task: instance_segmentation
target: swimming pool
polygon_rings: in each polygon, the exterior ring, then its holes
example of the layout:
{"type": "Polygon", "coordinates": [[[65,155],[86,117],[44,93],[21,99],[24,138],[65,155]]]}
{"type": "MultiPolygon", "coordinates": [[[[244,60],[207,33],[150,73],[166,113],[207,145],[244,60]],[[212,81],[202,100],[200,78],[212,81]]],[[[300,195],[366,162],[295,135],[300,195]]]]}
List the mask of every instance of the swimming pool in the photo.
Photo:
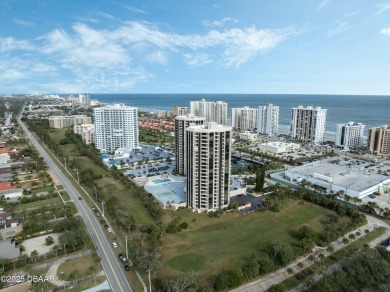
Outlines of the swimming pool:
{"type": "Polygon", "coordinates": [[[155,184],[159,184],[167,182],[169,182],[172,180],[168,179],[156,179],[151,181],[155,184]]]}

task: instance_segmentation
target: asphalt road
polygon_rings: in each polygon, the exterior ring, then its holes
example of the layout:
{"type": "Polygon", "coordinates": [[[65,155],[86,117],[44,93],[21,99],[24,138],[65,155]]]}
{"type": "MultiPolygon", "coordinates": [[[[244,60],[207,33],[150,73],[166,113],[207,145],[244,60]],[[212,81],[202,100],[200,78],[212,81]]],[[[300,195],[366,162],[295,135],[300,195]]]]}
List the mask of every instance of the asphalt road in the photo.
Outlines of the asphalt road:
{"type": "Polygon", "coordinates": [[[30,132],[23,122],[21,122],[19,117],[18,121],[26,134],[27,137],[39,152],[62,185],[72,199],[85,223],[92,239],[95,244],[109,283],[113,292],[117,292],[121,291],[126,292],[133,292],[124,274],[125,272],[118,262],[117,260],[117,256],[111,248],[112,242],[109,242],[106,237],[99,222],[89,206],[82,200],[77,199],[81,196],[77,189],[73,186],[69,180],[62,172],[58,166],[54,162],[43,147],[39,144],[35,138],[30,132]]]}

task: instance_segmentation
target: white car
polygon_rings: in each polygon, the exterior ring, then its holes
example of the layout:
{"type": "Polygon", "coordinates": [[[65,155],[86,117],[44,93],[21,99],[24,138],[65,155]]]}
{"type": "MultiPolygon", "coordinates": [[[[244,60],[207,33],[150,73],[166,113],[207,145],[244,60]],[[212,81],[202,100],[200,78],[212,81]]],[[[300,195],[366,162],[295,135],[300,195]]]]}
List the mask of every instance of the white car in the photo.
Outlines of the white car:
{"type": "Polygon", "coordinates": [[[112,244],[114,248],[117,248],[118,246],[119,245],[115,242],[112,243],[112,244]]]}
{"type": "Polygon", "coordinates": [[[112,231],[112,229],[111,228],[107,228],[107,230],[110,234],[112,231]]]}

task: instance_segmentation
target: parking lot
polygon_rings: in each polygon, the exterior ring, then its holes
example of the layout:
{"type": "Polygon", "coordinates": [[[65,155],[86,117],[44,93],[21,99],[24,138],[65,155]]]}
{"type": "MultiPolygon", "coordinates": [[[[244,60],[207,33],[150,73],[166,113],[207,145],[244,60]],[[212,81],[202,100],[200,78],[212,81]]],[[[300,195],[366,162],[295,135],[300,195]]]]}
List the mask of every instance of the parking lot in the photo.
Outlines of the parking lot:
{"type": "Polygon", "coordinates": [[[122,156],[115,156],[103,155],[102,158],[104,163],[109,167],[115,165],[119,168],[139,167],[141,165],[147,164],[151,166],[155,166],[155,163],[169,161],[174,159],[174,154],[161,148],[157,145],[153,146],[151,145],[141,144],[139,148],[131,151],[122,156]]]}
{"type": "Polygon", "coordinates": [[[153,163],[145,165],[135,167],[126,171],[125,174],[132,178],[136,177],[157,176],[155,175],[171,174],[173,171],[175,166],[173,162],[170,162],[166,163],[153,163]]]}

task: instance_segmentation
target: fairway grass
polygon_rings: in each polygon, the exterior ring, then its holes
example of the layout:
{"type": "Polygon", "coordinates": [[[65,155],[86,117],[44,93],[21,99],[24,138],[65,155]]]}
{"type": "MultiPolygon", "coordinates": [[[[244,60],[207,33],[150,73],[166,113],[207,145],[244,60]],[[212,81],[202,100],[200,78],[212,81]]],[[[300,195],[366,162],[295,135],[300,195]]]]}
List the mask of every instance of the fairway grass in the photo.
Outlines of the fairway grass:
{"type": "Polygon", "coordinates": [[[185,260],[188,254],[198,254],[205,256],[205,263],[204,268],[198,271],[198,280],[200,285],[206,285],[212,282],[216,274],[222,270],[241,268],[248,258],[253,254],[262,254],[261,245],[272,240],[277,240],[289,243],[293,246],[298,246],[299,240],[296,235],[300,227],[306,224],[318,232],[322,231],[321,221],[329,214],[334,214],[330,211],[310,203],[300,204],[298,200],[290,199],[284,203],[280,212],[276,213],[268,211],[264,212],[255,212],[241,217],[235,213],[227,213],[219,218],[210,218],[205,214],[196,214],[184,209],[178,212],[182,220],[189,224],[188,231],[183,231],[179,233],[165,236],[161,259],[162,267],[158,273],[159,278],[175,276],[186,269],[187,264],[185,260]]]}
{"type": "Polygon", "coordinates": [[[168,265],[177,270],[183,272],[199,271],[203,269],[205,265],[205,257],[202,255],[194,253],[190,253],[188,254],[184,254],[173,258],[168,261],[168,265]]]}

